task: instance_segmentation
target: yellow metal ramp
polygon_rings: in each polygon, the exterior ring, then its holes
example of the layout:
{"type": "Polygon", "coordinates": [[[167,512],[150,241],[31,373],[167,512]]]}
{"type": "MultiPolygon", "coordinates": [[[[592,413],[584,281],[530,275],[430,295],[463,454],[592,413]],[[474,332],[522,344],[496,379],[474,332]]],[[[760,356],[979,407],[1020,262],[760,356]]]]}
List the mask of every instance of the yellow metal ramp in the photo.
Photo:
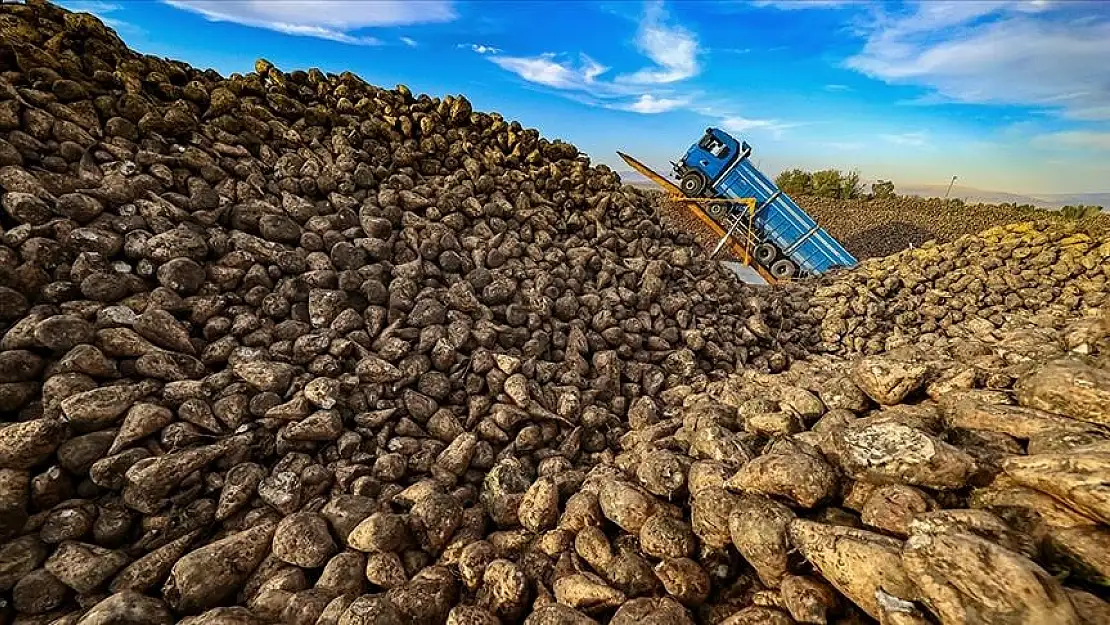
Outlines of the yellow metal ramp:
{"type": "Polygon", "coordinates": [[[616,152],[628,165],[663,189],[672,201],[682,206],[706,225],[719,237],[721,242],[714,251],[714,255],[726,246],[734,257],[753,269],[769,284],[776,284],[780,281],[772,277],[770,273],[752,258],[751,246],[753,242],[751,237],[750,216],[755,210],[755,198],[732,199],[710,198],[690,198],[685,196],[676,184],[667,178],[657,173],[635,158],[622,152],[616,152]],[[728,231],[708,215],[703,207],[710,207],[714,204],[736,204],[741,203],[748,205],[749,225],[746,229],[747,245],[738,237],[733,236],[737,223],[728,231]]]}

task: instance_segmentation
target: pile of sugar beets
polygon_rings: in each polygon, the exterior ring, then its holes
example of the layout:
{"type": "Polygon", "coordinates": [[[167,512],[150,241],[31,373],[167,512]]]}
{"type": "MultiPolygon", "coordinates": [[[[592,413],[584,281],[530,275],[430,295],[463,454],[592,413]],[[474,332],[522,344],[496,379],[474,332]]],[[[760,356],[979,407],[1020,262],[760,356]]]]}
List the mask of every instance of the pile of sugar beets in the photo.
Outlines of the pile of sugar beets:
{"type": "Polygon", "coordinates": [[[814,356],[827,304],[808,315],[811,287],[756,292],[739,285],[681,236],[661,228],[648,200],[565,144],[471,109],[464,97],[434,98],[372,87],[353,75],[279,71],[267,62],[231,78],[132,52],[95,18],[34,0],[0,12],[0,623],[81,625],[511,623],[1097,623],[1107,618],[1110,426],[1110,317],[1064,306],[1047,319],[1016,317],[987,331],[953,319],[943,340],[854,362],[814,356]]]}
{"type": "Polygon", "coordinates": [[[874,354],[909,343],[935,345],[966,337],[989,337],[996,331],[1032,318],[1047,319],[1038,323],[1059,326],[1059,321],[1084,316],[1110,303],[1110,238],[1094,235],[1073,225],[1041,220],[1000,226],[941,245],[933,241],[886,257],[863,260],[852,273],[830,275],[812,287],[807,314],[817,322],[819,335],[816,350],[846,354],[874,354]]]}
{"type": "Polygon", "coordinates": [[[945,244],[966,235],[972,235],[987,229],[1019,222],[1037,220],[1062,226],[1077,225],[1085,231],[1105,235],[1110,229],[1110,212],[1077,220],[1066,219],[1056,210],[1023,208],[1011,205],[973,203],[965,204],[959,200],[949,201],[935,197],[900,196],[889,198],[868,197],[847,200],[801,195],[794,199],[858,258],[887,256],[911,246],[919,246],[932,239],[945,244]]]}

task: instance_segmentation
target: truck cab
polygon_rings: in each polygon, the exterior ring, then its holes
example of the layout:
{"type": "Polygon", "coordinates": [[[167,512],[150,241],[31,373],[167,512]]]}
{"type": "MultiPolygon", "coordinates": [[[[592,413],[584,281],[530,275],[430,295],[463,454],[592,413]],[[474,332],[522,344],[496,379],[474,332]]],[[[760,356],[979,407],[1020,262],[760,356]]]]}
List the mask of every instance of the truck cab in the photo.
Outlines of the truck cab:
{"type": "Polygon", "coordinates": [[[714,197],[718,194],[714,190],[715,182],[731,163],[735,161],[741,153],[751,150],[746,143],[741,143],[726,133],[716,128],[711,127],[706,129],[704,134],[698,142],[691,146],[681,160],[674,165],[674,171],[680,180],[679,187],[687,197],[714,197]]]}

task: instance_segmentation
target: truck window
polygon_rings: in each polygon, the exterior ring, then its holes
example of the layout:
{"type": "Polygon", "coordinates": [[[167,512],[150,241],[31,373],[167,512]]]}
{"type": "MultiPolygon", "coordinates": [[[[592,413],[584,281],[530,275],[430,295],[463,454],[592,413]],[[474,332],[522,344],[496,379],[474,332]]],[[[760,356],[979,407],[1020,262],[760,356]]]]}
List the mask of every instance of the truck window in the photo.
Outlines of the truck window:
{"type": "Polygon", "coordinates": [[[699,143],[699,147],[707,151],[716,158],[725,158],[729,153],[729,149],[726,144],[710,134],[706,134],[699,143]]]}

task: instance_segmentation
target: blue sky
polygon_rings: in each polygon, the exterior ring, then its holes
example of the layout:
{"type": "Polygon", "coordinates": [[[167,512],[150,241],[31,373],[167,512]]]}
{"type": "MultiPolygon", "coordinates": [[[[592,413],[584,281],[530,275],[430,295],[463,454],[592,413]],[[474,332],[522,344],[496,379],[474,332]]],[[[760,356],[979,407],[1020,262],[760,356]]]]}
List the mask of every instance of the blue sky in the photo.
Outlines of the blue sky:
{"type": "Polygon", "coordinates": [[[61,5],[98,14],[135,49],[227,73],[251,71],[255,58],[264,57],[286,71],[315,67],[334,72],[350,70],[379,86],[408,85],[415,93],[467,95],[478,110],[497,111],[548,136],[571,141],[595,160],[625,170],[614,151],[626,151],[663,170],[710,125],[722,126],[752,144],[756,163],[772,175],[785,167],[859,169],[865,179],[886,178],[902,184],[945,183],[955,174],[967,186],[1019,193],[1110,192],[1110,2],[1051,0],[862,3],[842,0],[755,0],[745,2],[570,0],[519,2],[500,0],[62,0],[61,5]]]}

